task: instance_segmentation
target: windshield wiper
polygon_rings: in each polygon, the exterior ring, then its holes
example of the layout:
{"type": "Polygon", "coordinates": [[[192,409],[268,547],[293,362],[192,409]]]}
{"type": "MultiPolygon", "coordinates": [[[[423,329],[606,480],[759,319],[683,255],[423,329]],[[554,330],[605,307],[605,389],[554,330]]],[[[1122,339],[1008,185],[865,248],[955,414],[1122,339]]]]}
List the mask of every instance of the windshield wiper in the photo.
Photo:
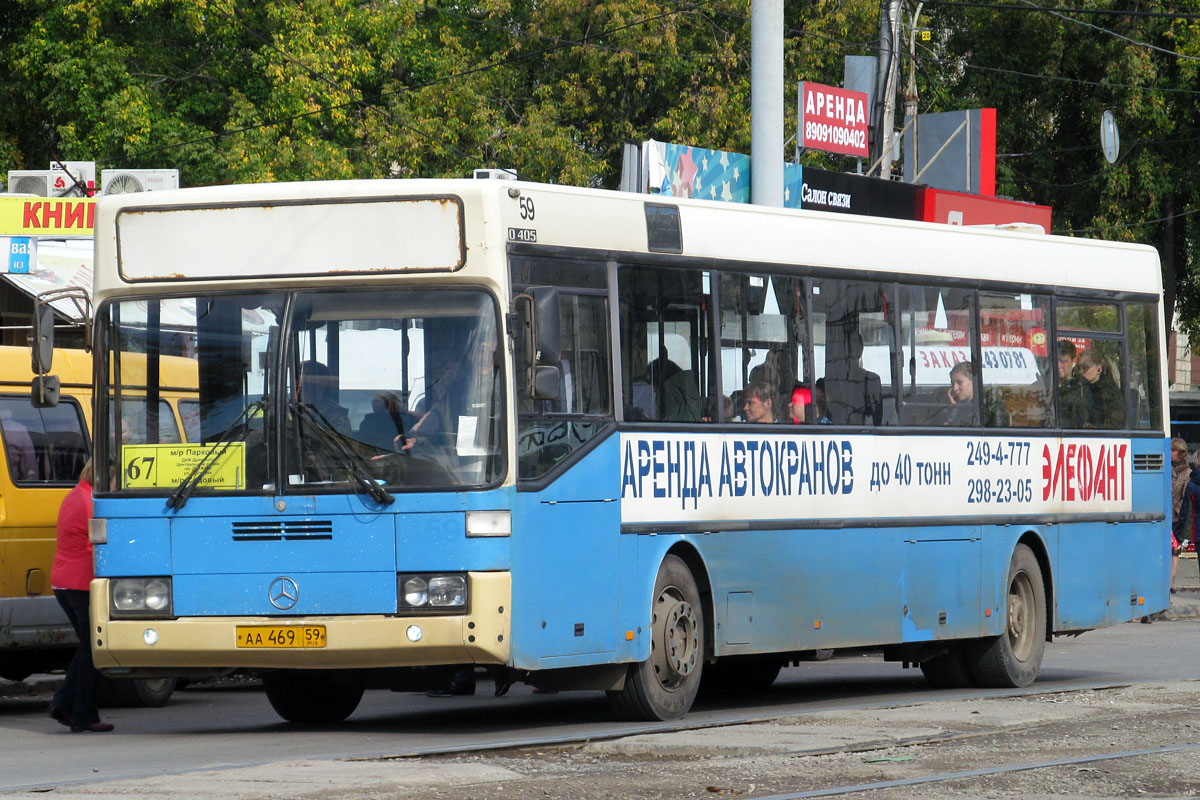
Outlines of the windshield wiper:
{"type": "Polygon", "coordinates": [[[293,400],[290,404],[295,413],[314,428],[319,436],[339,459],[352,476],[357,487],[368,494],[380,505],[389,505],[394,502],[394,497],[371,476],[369,468],[361,457],[348,448],[343,437],[324,417],[318,410],[298,400],[293,400]]]}
{"type": "Polygon", "coordinates": [[[210,444],[204,458],[199,461],[168,498],[166,507],[176,510],[181,509],[206,475],[220,459],[239,435],[243,440],[248,430],[252,413],[263,409],[264,403],[260,399],[249,404],[222,433],[218,439],[210,444]]]}

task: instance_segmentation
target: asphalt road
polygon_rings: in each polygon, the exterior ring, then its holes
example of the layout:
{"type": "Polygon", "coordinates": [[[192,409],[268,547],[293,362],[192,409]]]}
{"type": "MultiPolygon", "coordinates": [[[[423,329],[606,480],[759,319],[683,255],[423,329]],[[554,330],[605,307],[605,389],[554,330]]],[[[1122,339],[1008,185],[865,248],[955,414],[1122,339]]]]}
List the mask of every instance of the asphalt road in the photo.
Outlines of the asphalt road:
{"type": "MultiPolygon", "coordinates": [[[[616,720],[601,693],[534,694],[518,685],[504,698],[491,697],[491,683],[481,682],[476,697],[435,698],[378,691],[368,692],[356,713],[339,727],[302,728],[281,722],[260,691],[244,689],[200,689],[178,692],[169,706],[161,709],[112,709],[105,714],[118,728],[111,734],[70,734],[46,717],[44,695],[0,697],[0,791],[295,760],[377,756],[516,746],[548,737],[595,739],[672,729],[674,725],[634,724],[616,720]]],[[[806,714],[818,711],[1006,694],[979,690],[930,691],[918,670],[884,662],[877,656],[859,655],[787,669],[772,690],[752,701],[701,701],[684,724],[709,726],[806,714]]],[[[1200,668],[1200,620],[1183,620],[1149,625],[1130,624],[1057,641],[1050,646],[1040,680],[1032,692],[1194,678],[1200,668]]]]}

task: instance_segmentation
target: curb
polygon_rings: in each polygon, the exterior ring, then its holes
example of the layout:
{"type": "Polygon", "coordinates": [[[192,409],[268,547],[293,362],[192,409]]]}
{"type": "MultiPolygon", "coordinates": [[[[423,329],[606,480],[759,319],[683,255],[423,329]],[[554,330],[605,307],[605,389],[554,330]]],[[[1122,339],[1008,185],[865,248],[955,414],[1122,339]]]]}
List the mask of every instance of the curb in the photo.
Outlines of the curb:
{"type": "Polygon", "coordinates": [[[1165,615],[1168,620],[1181,619],[1191,619],[1200,618],[1200,595],[1190,592],[1184,595],[1181,591],[1170,596],[1170,605],[1165,615]]]}
{"type": "Polygon", "coordinates": [[[59,689],[63,685],[64,677],[59,675],[35,675],[21,681],[11,681],[0,679],[0,698],[43,697],[47,697],[59,689]]]}

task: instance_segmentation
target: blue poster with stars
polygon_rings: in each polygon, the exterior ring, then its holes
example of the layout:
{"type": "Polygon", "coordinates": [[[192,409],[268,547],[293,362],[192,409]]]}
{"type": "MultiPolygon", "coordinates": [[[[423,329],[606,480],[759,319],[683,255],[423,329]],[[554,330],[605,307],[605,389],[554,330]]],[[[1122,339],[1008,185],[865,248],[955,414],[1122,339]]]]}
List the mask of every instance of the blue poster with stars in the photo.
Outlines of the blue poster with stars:
{"type": "Polygon", "coordinates": [[[750,202],[750,159],[746,155],[671,143],[654,143],[660,146],[665,173],[659,189],[660,194],[673,196],[744,203],[750,202]]]}
{"type": "MultiPolygon", "coordinates": [[[[650,141],[663,173],[661,183],[656,187],[661,195],[742,203],[750,203],[750,157],[744,154],[708,149],[687,145],[650,141]]],[[[784,207],[800,209],[800,202],[803,168],[797,164],[784,164],[784,207]]]]}

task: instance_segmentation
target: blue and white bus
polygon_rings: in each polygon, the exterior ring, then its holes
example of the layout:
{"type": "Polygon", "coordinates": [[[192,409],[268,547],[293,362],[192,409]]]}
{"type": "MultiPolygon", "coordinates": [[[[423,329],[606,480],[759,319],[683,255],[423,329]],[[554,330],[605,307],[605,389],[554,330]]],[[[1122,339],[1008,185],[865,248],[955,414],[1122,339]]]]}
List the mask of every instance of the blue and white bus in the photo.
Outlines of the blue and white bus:
{"type": "Polygon", "coordinates": [[[1168,605],[1169,498],[1159,260],[1152,248],[989,228],[965,228],[496,180],[411,180],[246,185],[107,197],[97,204],[95,277],[96,431],[97,483],[93,529],[97,579],[92,585],[95,663],[109,675],[188,675],[236,667],[261,669],[270,703],[288,721],[340,720],[353,712],[365,688],[428,688],[465,666],[489,668],[499,683],[607,691],[619,713],[638,719],[676,719],[691,708],[703,673],[726,687],[765,688],[785,664],[838,648],[872,647],[921,669],[934,686],[1024,686],[1036,679],[1050,637],[1130,621],[1168,605]],[[164,392],[155,365],[165,355],[195,359],[200,399],[186,444],[158,440],[150,415],[131,436],[121,397],[164,392]],[[145,362],[145,386],[125,387],[130,352],[145,362]]]}

